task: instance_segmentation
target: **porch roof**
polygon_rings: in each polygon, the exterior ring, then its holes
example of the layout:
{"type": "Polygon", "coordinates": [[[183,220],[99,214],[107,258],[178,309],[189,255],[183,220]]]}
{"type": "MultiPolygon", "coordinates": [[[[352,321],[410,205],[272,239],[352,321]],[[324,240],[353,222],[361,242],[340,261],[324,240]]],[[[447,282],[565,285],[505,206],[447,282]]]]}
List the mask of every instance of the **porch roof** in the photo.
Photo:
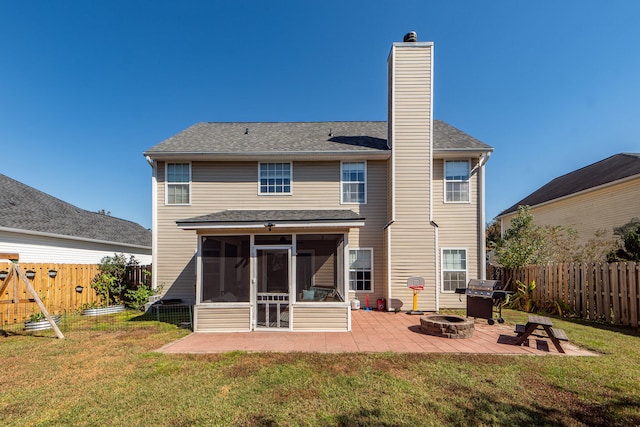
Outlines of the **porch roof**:
{"type": "Polygon", "coordinates": [[[274,228],[313,227],[363,227],[366,219],[361,215],[350,210],[337,210],[225,210],[204,215],[175,221],[178,227],[186,230],[210,228],[256,228],[261,229],[266,227],[270,230],[274,228]]]}

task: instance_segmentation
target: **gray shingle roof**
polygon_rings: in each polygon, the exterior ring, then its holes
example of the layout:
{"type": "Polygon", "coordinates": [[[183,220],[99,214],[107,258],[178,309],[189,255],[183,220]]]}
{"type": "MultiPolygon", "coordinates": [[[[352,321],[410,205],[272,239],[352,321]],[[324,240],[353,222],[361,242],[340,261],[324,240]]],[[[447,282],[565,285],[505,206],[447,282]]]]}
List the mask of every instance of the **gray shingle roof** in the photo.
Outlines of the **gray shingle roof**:
{"type": "Polygon", "coordinates": [[[467,134],[460,130],[442,121],[434,120],[434,150],[439,151],[451,151],[464,150],[493,151],[492,147],[467,134]]]}
{"type": "Polygon", "coordinates": [[[201,216],[176,221],[178,225],[186,225],[194,223],[250,223],[259,222],[311,222],[334,221],[361,221],[366,218],[350,210],[225,210],[201,216]]]}
{"type": "MultiPolygon", "coordinates": [[[[145,155],[183,153],[208,154],[260,153],[275,152],[291,153],[356,152],[364,153],[369,152],[388,151],[387,140],[387,121],[366,121],[364,122],[266,122],[198,123],[146,151],[145,155]]],[[[468,150],[491,151],[491,147],[455,128],[441,121],[434,121],[434,149],[441,151],[464,149],[468,150]]]]}
{"type": "Polygon", "coordinates": [[[84,210],[17,181],[0,173],[0,227],[75,237],[124,244],[141,246],[151,248],[151,232],[140,225],[133,222],[84,210]]]}
{"type": "Polygon", "coordinates": [[[554,179],[498,215],[500,216],[517,211],[518,206],[524,205],[533,206],[596,187],[636,175],[640,175],[640,154],[633,153],[618,154],[554,179]]]}

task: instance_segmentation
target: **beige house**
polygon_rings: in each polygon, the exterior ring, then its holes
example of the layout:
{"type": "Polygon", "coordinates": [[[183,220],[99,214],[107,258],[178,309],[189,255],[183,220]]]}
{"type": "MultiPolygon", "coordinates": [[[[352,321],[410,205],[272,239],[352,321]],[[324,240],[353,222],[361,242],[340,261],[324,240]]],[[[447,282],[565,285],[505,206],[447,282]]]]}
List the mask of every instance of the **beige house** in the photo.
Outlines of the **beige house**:
{"type": "Polygon", "coordinates": [[[582,243],[593,237],[597,231],[604,230],[608,236],[613,236],[613,229],[626,223],[633,218],[640,218],[640,154],[623,153],[617,154],[593,164],[556,178],[501,213],[496,218],[499,222],[503,231],[509,227],[511,219],[517,215],[518,207],[524,205],[530,206],[536,224],[575,228],[582,243]]]}
{"type": "Polygon", "coordinates": [[[225,123],[198,123],[145,152],[153,170],[154,284],[163,288],[164,298],[177,298],[194,303],[194,331],[247,331],[279,328],[294,331],[345,331],[351,328],[352,301],[357,298],[362,306],[384,303],[386,309],[412,310],[412,290],[407,288],[407,278],[421,275],[427,284],[419,296],[419,309],[428,311],[465,306],[453,289],[466,285],[470,278],[484,277],[483,256],[479,256],[484,245],[484,167],[492,148],[447,124],[432,119],[433,43],[407,38],[402,43],[393,43],[389,57],[389,120],[384,122],[225,123]]]}

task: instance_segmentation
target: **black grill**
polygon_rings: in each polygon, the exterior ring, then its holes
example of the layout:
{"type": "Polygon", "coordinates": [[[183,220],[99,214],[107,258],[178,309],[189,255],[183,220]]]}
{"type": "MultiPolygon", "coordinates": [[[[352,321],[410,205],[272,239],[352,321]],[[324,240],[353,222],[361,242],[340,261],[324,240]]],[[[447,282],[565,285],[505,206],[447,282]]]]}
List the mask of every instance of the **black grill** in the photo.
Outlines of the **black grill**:
{"type": "Polygon", "coordinates": [[[466,288],[458,288],[454,291],[459,294],[465,294],[467,297],[467,317],[471,317],[487,319],[489,324],[494,324],[494,311],[496,312],[498,322],[503,323],[504,321],[501,315],[502,302],[506,299],[507,292],[503,290],[501,281],[495,280],[485,280],[471,279],[466,288]]]}

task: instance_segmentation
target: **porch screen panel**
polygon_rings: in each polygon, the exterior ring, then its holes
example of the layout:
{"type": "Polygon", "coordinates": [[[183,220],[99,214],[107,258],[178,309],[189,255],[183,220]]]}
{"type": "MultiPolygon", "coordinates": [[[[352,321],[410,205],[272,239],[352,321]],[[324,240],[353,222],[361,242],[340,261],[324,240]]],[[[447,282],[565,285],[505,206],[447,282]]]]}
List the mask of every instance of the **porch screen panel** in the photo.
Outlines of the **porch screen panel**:
{"type": "Polygon", "coordinates": [[[342,251],[344,236],[340,234],[299,234],[296,240],[298,253],[297,260],[296,294],[297,300],[302,302],[309,301],[322,302],[343,301],[343,284],[340,259],[342,251]]]}
{"type": "Polygon", "coordinates": [[[250,302],[250,240],[249,236],[204,236],[202,240],[202,302],[250,302]]]}

